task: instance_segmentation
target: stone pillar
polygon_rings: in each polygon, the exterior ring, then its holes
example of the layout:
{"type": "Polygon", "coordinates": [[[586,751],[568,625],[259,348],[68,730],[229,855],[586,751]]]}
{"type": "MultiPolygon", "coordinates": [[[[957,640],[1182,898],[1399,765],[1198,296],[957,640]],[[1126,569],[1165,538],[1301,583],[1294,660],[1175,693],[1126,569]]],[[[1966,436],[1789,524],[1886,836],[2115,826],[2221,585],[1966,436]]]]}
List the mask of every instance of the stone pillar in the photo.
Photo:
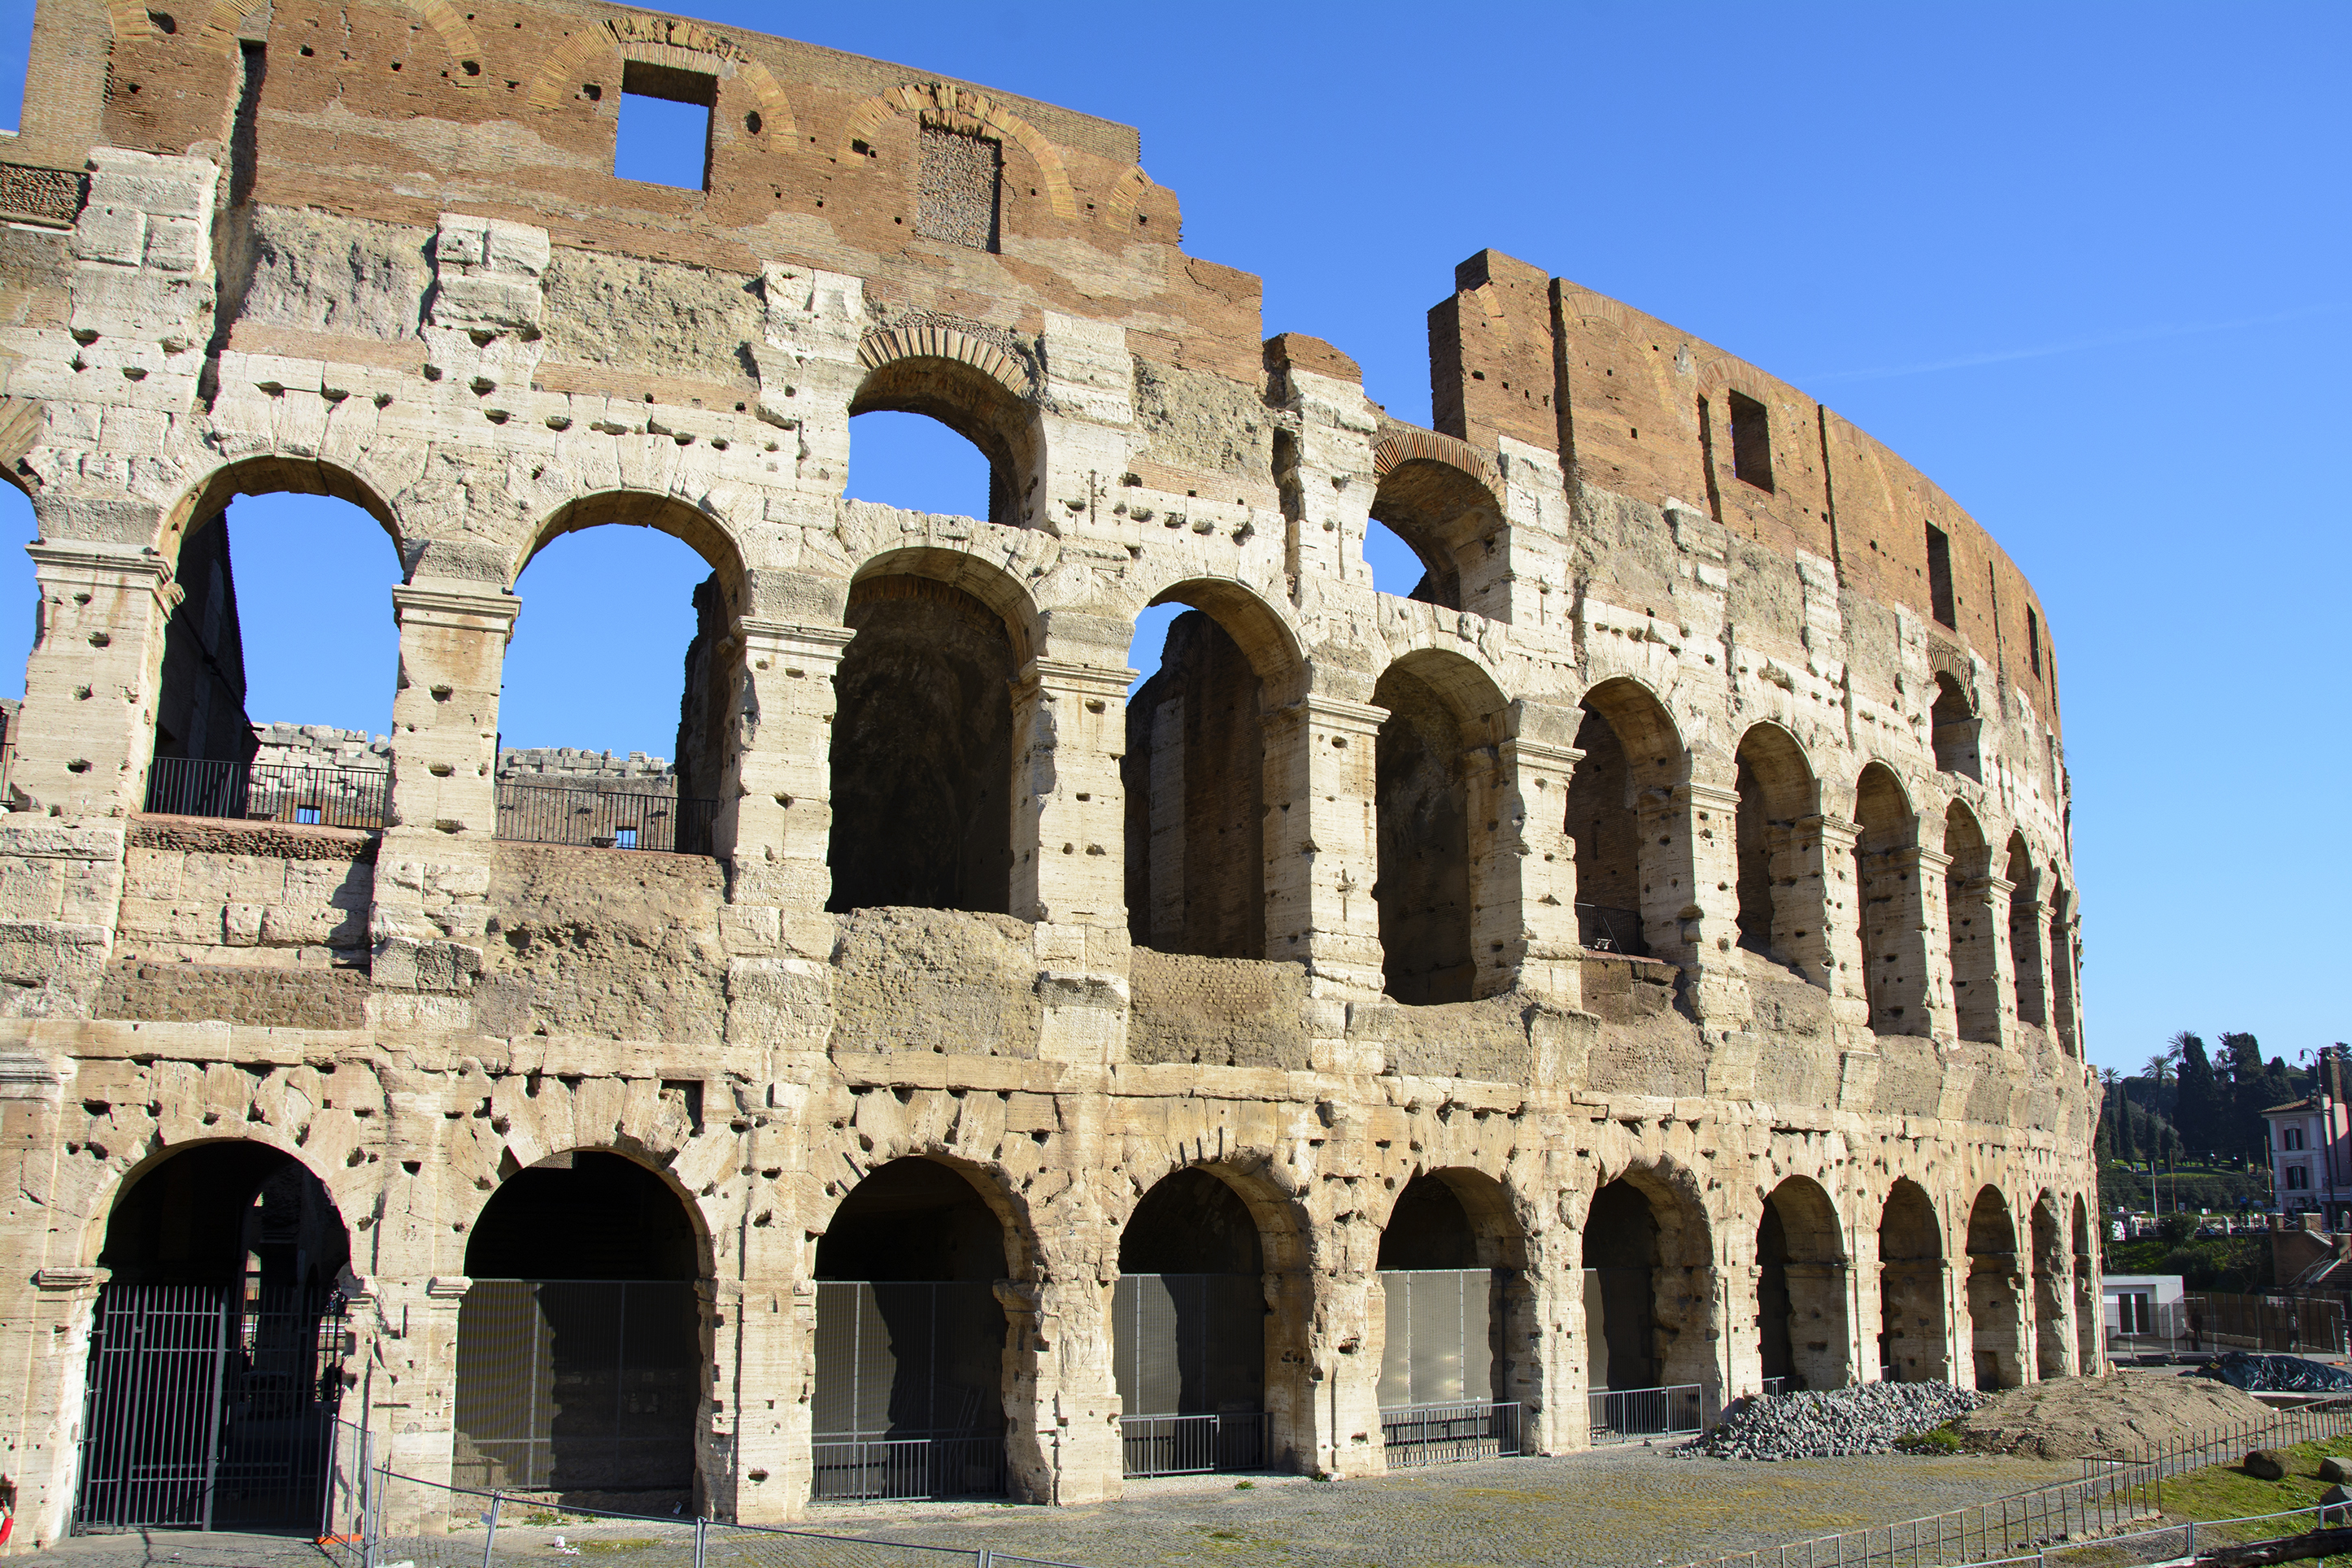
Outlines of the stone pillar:
{"type": "Polygon", "coordinates": [[[1790,831],[1789,868],[1795,880],[1788,897],[1806,931],[1791,931],[1788,938],[1790,958],[1801,972],[1829,991],[1833,1021],[1858,1028],[1869,1025],[1869,1006],[1864,983],[1862,931],[1854,850],[1861,830],[1857,824],[1823,814],[1798,819],[1790,831]]]}
{"type": "Polygon", "coordinates": [[[1743,1099],[1753,1086],[1757,1037],[1748,1031],[1752,1007],[1738,942],[1736,792],[1688,781],[1671,789],[1643,791],[1638,808],[1644,933],[1653,955],[1680,966],[1683,988],[1709,1048],[1708,1093],[1743,1099]]]}
{"type": "Polygon", "coordinates": [[[0,1466],[17,1487],[16,1551],[43,1546],[64,1537],[70,1510],[92,1310],[106,1272],[82,1262],[82,1226],[63,1222],[58,1176],[62,1150],[60,1114],[77,1069],[72,1058],[38,1050],[0,1049],[0,1254],[15,1261],[0,1279],[0,1362],[17,1381],[0,1405],[0,1466]]]}
{"type": "MultiPolygon", "coordinates": [[[[1497,875],[1473,885],[1478,902],[1472,937],[1483,976],[1489,960],[1510,960],[1518,986],[1565,1008],[1581,1009],[1582,952],[1575,910],[1577,874],[1572,840],[1565,831],[1566,789],[1581,751],[1523,734],[1500,742],[1495,773],[1496,797],[1487,817],[1473,821],[1474,844],[1480,820],[1496,820],[1505,831],[1487,837],[1497,875]]],[[[1474,796],[1474,814],[1483,805],[1474,796]]]]}
{"type": "Polygon", "coordinates": [[[2052,1032],[2065,1054],[2080,1058],[2082,1055],[2077,957],[2077,936],[2070,900],[2053,901],[2049,954],[2052,981],[2052,1032]]]}
{"type": "Polygon", "coordinates": [[[731,904],[771,907],[796,919],[822,913],[830,896],[829,852],[832,720],[835,712],[834,679],[853,633],[845,627],[796,626],[744,617],[733,626],[736,702],[727,721],[733,729],[713,833],[713,852],[730,867],[729,898],[731,904]]]}
{"type": "MultiPolygon", "coordinates": [[[[1266,957],[1304,963],[1310,984],[1310,1023],[1318,1069],[1333,1070],[1354,1059],[1345,1037],[1346,1001],[1378,997],[1384,985],[1377,906],[1371,893],[1377,876],[1374,766],[1377,735],[1387,710],[1363,703],[1311,693],[1265,716],[1265,858],[1266,957]]],[[[1381,1070],[1376,1059],[1350,1070],[1381,1070]]]]}
{"type": "Polygon", "coordinates": [[[2032,882],[2017,886],[2011,897],[2009,913],[2010,955],[2014,975],[2015,1019],[2021,1024],[2048,1029],[2052,1017],[2050,1007],[2052,961],[2048,911],[2039,894],[2040,873],[2035,873],[2032,882]]]}
{"type": "Polygon", "coordinates": [[[1950,1038],[1948,1002],[1939,1003],[1930,979],[1930,949],[1941,943],[1929,942],[1930,927],[1940,937],[1941,875],[1945,858],[1911,843],[1864,853],[1861,859],[1863,912],[1862,933],[1871,1028],[1878,1034],[1950,1038]],[[1931,900],[1922,880],[1932,879],[1937,886],[1931,900]],[[1937,1027],[1939,1005],[1944,1021],[1939,1034],[1937,1027]],[[1930,860],[1923,879],[1922,853],[1930,860]]]}
{"type": "Polygon", "coordinates": [[[478,971],[497,820],[496,751],[503,657],[520,604],[513,595],[490,584],[446,578],[422,579],[392,590],[400,631],[399,673],[394,709],[387,818],[374,882],[374,980],[379,988],[463,997],[478,971]]]}
{"type": "Polygon", "coordinates": [[[169,616],[182,596],[167,560],[134,548],[94,543],[37,542],[28,545],[40,594],[34,644],[27,664],[25,700],[16,725],[12,804],[16,811],[58,817],[120,816],[144,808],[145,776],[153,744],[155,688],[169,616]]]}
{"type": "Polygon", "coordinates": [[[1960,902],[1950,913],[1954,933],[1954,1002],[1958,1037],[2011,1047],[2015,1044],[2014,978],[2009,948],[2009,909],[2012,884],[1999,877],[1982,876],[1952,886],[1960,902]]]}
{"type": "Polygon", "coordinates": [[[1523,1280],[1527,1322],[1506,1324],[1513,1337],[1507,1345],[1514,1384],[1507,1395],[1522,1403],[1525,1442],[1529,1451],[1549,1456],[1580,1450],[1590,1447],[1589,1367],[1580,1233],[1559,1226],[1527,1237],[1528,1266],[1523,1280]]]}
{"type": "Polygon", "coordinates": [[[1950,912],[1946,903],[1952,857],[1916,845],[1900,854],[1898,861],[1915,892],[1918,915],[1917,939],[1912,949],[1919,955],[1924,982],[1924,1019],[1917,1030],[1944,1044],[1958,1039],[1957,1016],[1953,1001],[1950,912]]]}
{"type": "Polygon", "coordinates": [[[1043,1011],[1038,1050],[1047,1059],[1108,1064],[1124,1058],[1130,941],[1124,904],[1124,795],[1118,760],[1124,748],[1126,692],[1135,673],[1122,665],[1079,664],[1040,656],[1024,666],[1013,687],[1013,882],[1010,907],[1014,916],[1034,922],[1043,1011]]]}

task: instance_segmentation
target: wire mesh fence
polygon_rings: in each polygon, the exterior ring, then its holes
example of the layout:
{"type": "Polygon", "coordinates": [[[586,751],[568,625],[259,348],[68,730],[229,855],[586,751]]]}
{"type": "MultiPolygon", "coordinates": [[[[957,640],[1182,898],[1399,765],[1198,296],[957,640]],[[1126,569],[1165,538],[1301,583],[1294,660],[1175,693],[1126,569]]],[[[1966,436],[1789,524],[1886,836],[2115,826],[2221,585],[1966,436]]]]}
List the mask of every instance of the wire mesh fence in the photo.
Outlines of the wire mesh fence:
{"type": "Polygon", "coordinates": [[[2185,1472],[2242,1458],[2248,1451],[2330,1439],[2352,1432],[2352,1399],[2336,1399],[2268,1415],[2108,1459],[2084,1459],[2082,1478],[1927,1517],[1800,1541],[1771,1548],[1703,1560],[1685,1568],[1962,1568],[2021,1560],[2079,1558],[2079,1566],[2166,1561],[2187,1554],[2178,1551],[2095,1558],[2099,1550],[2116,1553],[2126,1541],[2156,1540],[2176,1528],[2185,1540],[2188,1526],[2163,1523],[2165,1481],[2185,1472]]]}
{"type": "MultiPolygon", "coordinates": [[[[625,1556],[633,1568],[1075,1568],[1067,1563],[996,1552],[986,1547],[918,1543],[799,1528],[730,1524],[702,1518],[646,1516],[584,1507],[536,1494],[445,1486],[361,1462],[332,1490],[328,1526],[318,1544],[338,1568],[487,1568],[570,1556],[625,1556]]],[[[346,1430],[346,1451],[372,1455],[368,1434],[346,1430]]]]}

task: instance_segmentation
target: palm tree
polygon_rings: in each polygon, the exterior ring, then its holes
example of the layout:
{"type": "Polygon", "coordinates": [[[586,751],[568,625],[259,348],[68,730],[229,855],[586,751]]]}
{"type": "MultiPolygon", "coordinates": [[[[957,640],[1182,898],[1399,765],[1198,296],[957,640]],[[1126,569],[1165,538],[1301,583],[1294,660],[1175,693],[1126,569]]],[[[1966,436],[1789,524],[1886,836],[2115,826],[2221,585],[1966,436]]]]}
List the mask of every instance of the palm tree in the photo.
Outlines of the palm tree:
{"type": "Polygon", "coordinates": [[[2170,1082],[2173,1077],[2173,1066],[2178,1055],[2178,1047],[2153,1056],[2146,1063],[2144,1076],[2158,1085],[2170,1082]]]}

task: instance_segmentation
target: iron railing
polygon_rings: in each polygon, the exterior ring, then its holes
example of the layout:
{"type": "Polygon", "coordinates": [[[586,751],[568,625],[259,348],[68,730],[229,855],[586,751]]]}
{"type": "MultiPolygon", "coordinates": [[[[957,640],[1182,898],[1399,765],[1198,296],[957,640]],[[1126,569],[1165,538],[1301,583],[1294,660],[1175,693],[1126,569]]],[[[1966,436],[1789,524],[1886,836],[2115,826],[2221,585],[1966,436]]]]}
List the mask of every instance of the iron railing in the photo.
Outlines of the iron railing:
{"type": "Polygon", "coordinates": [[[497,786],[497,837],[510,841],[708,855],[712,854],[712,828],[719,803],[713,800],[501,780],[497,786]]]}
{"type": "Polygon", "coordinates": [[[814,1499],[822,1501],[908,1500],[966,1497],[1002,1497],[1009,1488],[1003,1436],[955,1434],[841,1437],[820,1435],[813,1441],[814,1499]]]}
{"type": "Polygon", "coordinates": [[[1710,1426],[1713,1416],[1701,1384],[1683,1384],[1625,1390],[1594,1390],[1589,1394],[1591,1442],[1595,1446],[1636,1441],[1663,1436],[1695,1435],[1710,1426]]]}
{"type": "Polygon", "coordinates": [[[1420,1405],[1381,1410],[1381,1418],[1386,1461],[1391,1468],[1425,1466],[1517,1455],[1523,1452],[1522,1406],[1516,1403],[1467,1402],[1420,1405]]]}
{"type": "Polygon", "coordinates": [[[1261,1412],[1124,1416],[1121,1425],[1124,1474],[1130,1478],[1259,1469],[1266,1466],[1267,1417],[1261,1412]]]}
{"type": "Polygon", "coordinates": [[[1609,908],[1579,902],[1574,907],[1578,921],[1580,944],[1591,952],[1646,957],[1642,918],[1639,911],[1609,908]]]}
{"type": "Polygon", "coordinates": [[[302,824],[375,830],[384,826],[389,773],[383,768],[313,766],[156,756],[149,764],[146,812],[228,820],[302,824]]]}

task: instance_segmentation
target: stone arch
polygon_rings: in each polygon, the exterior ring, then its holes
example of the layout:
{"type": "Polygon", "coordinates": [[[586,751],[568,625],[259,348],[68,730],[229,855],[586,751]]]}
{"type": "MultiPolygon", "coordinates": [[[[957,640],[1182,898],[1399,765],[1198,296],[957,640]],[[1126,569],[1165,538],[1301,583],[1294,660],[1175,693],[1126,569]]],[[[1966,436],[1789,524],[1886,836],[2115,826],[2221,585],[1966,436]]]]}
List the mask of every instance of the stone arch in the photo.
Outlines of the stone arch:
{"type": "Polygon", "coordinates": [[[488,1213],[513,1179],[536,1172],[556,1172],[575,1167],[578,1156],[592,1155],[623,1161],[660,1188],[685,1218],[692,1248],[683,1267],[688,1278],[709,1278],[716,1268],[716,1240],[701,1204],[673,1170],[674,1150],[663,1150],[625,1134],[605,1141],[578,1142],[559,1135],[545,1149],[530,1141],[509,1137],[487,1185],[475,1185],[470,1211],[465,1214],[465,1247],[469,1251],[488,1213]]]}
{"type": "Polygon", "coordinates": [[[2035,1199],[2031,1213],[2032,1314],[2036,1376],[2045,1381],[2071,1375],[2074,1361],[2070,1250],[2057,1197],[2046,1188],[2035,1199]]]}
{"type": "Polygon", "coordinates": [[[2039,917],[2042,909],[2041,880],[2022,831],[2013,830],[2007,842],[2003,876],[2011,885],[2008,930],[2017,1016],[2021,1023],[2047,1027],[2050,1022],[2048,973],[2045,962],[2044,935],[2039,917]]]}
{"type": "Polygon", "coordinates": [[[830,739],[832,893],[826,907],[835,910],[895,906],[1009,914],[1013,870],[1015,724],[1013,687],[1029,665],[1040,629],[1034,599],[1002,569],[964,552],[918,546],[885,552],[862,565],[852,582],[843,619],[853,633],[834,679],[835,712],[830,739]]]}
{"type": "Polygon", "coordinates": [[[1946,931],[1957,1034],[1963,1041],[1999,1042],[2005,1000],[2001,994],[2000,934],[1996,930],[1996,909],[1990,849],[1977,817],[1965,803],[1955,798],[1946,808],[1944,828],[1946,931]]]}
{"type": "Polygon", "coordinates": [[[601,526],[622,525],[644,527],[675,537],[693,550],[711,567],[728,604],[740,615],[746,585],[747,567],[743,551],[730,525],[710,512],[667,493],[624,489],[593,492],[565,502],[543,520],[514,559],[505,584],[510,592],[532,560],[558,537],[601,526]]]}
{"type": "Polygon", "coordinates": [[[2096,1240],[2089,1205],[2080,1192],[2072,1200],[2071,1227],[2075,1371],[2078,1375],[2095,1375],[2102,1370],[2101,1334],[2103,1317],[2101,1278],[2096,1240]]]}
{"type": "Polygon", "coordinates": [[[1853,850],[1859,930],[1871,1027],[1880,1034],[1925,1036],[1929,1028],[1925,957],[1917,934],[1920,898],[1916,823],[1908,795],[1895,772],[1880,762],[1865,765],[1856,782],[1853,818],[1859,828],[1853,850]]]}
{"type": "Polygon", "coordinates": [[[1998,1186],[1988,1184],[1979,1190],[1970,1207],[1966,1239],[1969,1265],[1966,1295],[1970,1324],[1971,1369],[1975,1386],[1987,1391],[2021,1385],[2027,1378],[2017,1231],[2008,1200],[1998,1186]]]}
{"type": "Polygon", "coordinates": [[[1820,813],[1816,776],[1801,743],[1782,726],[1767,721],[1749,727],[1735,749],[1738,926],[1741,946],[1816,977],[1826,945],[1822,939],[1822,900],[1806,897],[1801,825],[1820,813]]]}
{"type": "Polygon", "coordinates": [[[1853,1380],[1848,1356],[1847,1295],[1848,1257],[1841,1222],[1827,1191],[1807,1176],[1790,1176],[1764,1196],[1757,1235],[1756,1300],[1762,1377],[1789,1379],[1790,1386],[1818,1389],[1843,1386],[1853,1380]]]}
{"type": "Polygon", "coordinates": [[[1596,1391],[1698,1384],[1705,1403],[1721,1389],[1714,1316],[1715,1278],[1712,1226],[1697,1184],[1690,1172],[1672,1161],[1632,1163],[1612,1175],[1605,1169],[1584,1210],[1581,1241],[1590,1386],[1596,1391]]]}
{"type": "MultiPolygon", "coordinates": [[[[237,1168],[203,1171],[181,1165],[175,1174],[212,1176],[216,1192],[234,1188],[249,1171],[252,1178],[238,1206],[240,1210],[273,1169],[297,1168],[330,1206],[337,1222],[344,1262],[351,1257],[352,1234],[344,1212],[347,1204],[356,1206],[362,1194],[352,1189],[339,1194],[329,1175],[315,1169],[293,1137],[279,1134],[264,1123],[252,1123],[245,1133],[232,1137],[205,1137],[169,1142],[152,1138],[145,1152],[112,1173],[111,1179],[91,1187],[89,1203],[79,1215],[81,1234],[75,1256],[84,1267],[107,1267],[129,1284],[131,1272],[108,1256],[117,1218],[133,1219],[140,1189],[185,1158],[209,1164],[234,1163],[237,1168]]],[[[330,1269],[321,1283],[331,1286],[336,1274],[330,1269]]],[[[173,1223],[185,1228],[196,1223],[184,1218],[173,1223]]],[[[184,1230],[181,1239],[203,1239],[184,1230]]]]}
{"type": "Polygon", "coordinates": [[[1655,842],[1662,835],[1648,829],[1673,804],[1674,790],[1686,778],[1688,761],[1684,743],[1664,702],[1648,686],[1628,676],[1600,681],[1584,694],[1575,746],[1585,754],[1570,776],[1564,828],[1574,846],[1580,941],[1590,950],[1643,954],[1674,948],[1685,898],[1670,889],[1665,858],[1678,851],[1655,842]]]}
{"type": "Polygon", "coordinates": [[[1948,1335],[1945,1259],[1941,1230],[1934,1205],[1924,1188],[1907,1176],[1895,1179],[1883,1205],[1878,1232],[1880,1275],[1881,1330],[1878,1337],[1881,1373],[1888,1382],[1948,1381],[1953,1378],[1948,1335]]]}
{"type": "Polygon", "coordinates": [[[1005,526],[1027,526],[1033,515],[1029,502],[1043,476],[1043,443],[1025,366],[998,346],[947,328],[919,328],[870,332],[860,344],[859,359],[866,373],[850,401],[849,416],[885,411],[921,415],[948,427],[980,449],[991,468],[989,521],[1005,526]]]}
{"type": "MultiPolygon", "coordinates": [[[[1506,1402],[1540,1394],[1540,1364],[1516,1351],[1542,1338],[1527,1280],[1528,1239],[1506,1188],[1490,1175],[1466,1166],[1420,1170],[1398,1189],[1383,1221],[1376,1259],[1385,1330],[1378,1403],[1386,1415],[1412,1407],[1506,1402]]],[[[1401,1426],[1409,1445],[1418,1426],[1401,1426]]],[[[1459,1426],[1449,1424],[1444,1430],[1458,1441],[1459,1426]]]]}
{"type": "Polygon", "coordinates": [[[859,142],[871,139],[879,126],[893,115],[913,115],[924,123],[949,129],[988,132],[1022,150],[1036,168],[1055,217],[1073,222],[1078,216],[1077,205],[1059,148],[1042,132],[993,97],[970,89],[935,82],[905,84],[859,102],[848,115],[836,156],[851,156],[859,142]]]}
{"type": "Polygon", "coordinates": [[[1937,770],[1981,783],[1980,720],[1963,683],[1950,672],[1939,671],[1935,675],[1935,695],[1930,714],[1932,745],[1937,770]]]}
{"type": "Polygon", "coordinates": [[[163,509],[154,547],[161,555],[176,560],[188,536],[215,521],[237,497],[284,493],[328,496],[358,507],[383,526],[403,562],[409,553],[399,517],[388,498],[400,489],[371,472],[364,454],[354,454],[352,464],[271,453],[226,462],[194,478],[163,509]]]}
{"type": "Polygon", "coordinates": [[[1488,674],[1459,653],[1421,648],[1394,660],[1381,676],[1371,700],[1388,711],[1375,742],[1376,879],[1372,891],[1378,910],[1387,994],[1412,1005],[1460,1002],[1508,988],[1508,974],[1476,951],[1479,910],[1501,898],[1495,830],[1486,826],[1497,783],[1496,745],[1505,699],[1488,674]]]}
{"type": "Polygon", "coordinates": [[[1125,798],[1125,895],[1131,939],[1152,951],[1218,958],[1265,959],[1266,892],[1283,841],[1266,842],[1264,801],[1281,797],[1282,774],[1270,777],[1265,720],[1305,683],[1305,662],[1290,626],[1248,585],[1226,577],[1181,581],[1156,595],[1151,604],[1186,603],[1195,610],[1171,622],[1159,669],[1132,693],[1127,706],[1120,770],[1125,798]]]}
{"type": "Polygon", "coordinates": [[[1480,566],[1497,554],[1492,542],[1504,519],[1503,486],[1492,462],[1463,441],[1423,431],[1392,429],[1377,442],[1372,452],[1376,488],[1369,516],[1391,529],[1422,561],[1425,576],[1408,596],[1454,610],[1476,607],[1482,586],[1480,566]]]}

